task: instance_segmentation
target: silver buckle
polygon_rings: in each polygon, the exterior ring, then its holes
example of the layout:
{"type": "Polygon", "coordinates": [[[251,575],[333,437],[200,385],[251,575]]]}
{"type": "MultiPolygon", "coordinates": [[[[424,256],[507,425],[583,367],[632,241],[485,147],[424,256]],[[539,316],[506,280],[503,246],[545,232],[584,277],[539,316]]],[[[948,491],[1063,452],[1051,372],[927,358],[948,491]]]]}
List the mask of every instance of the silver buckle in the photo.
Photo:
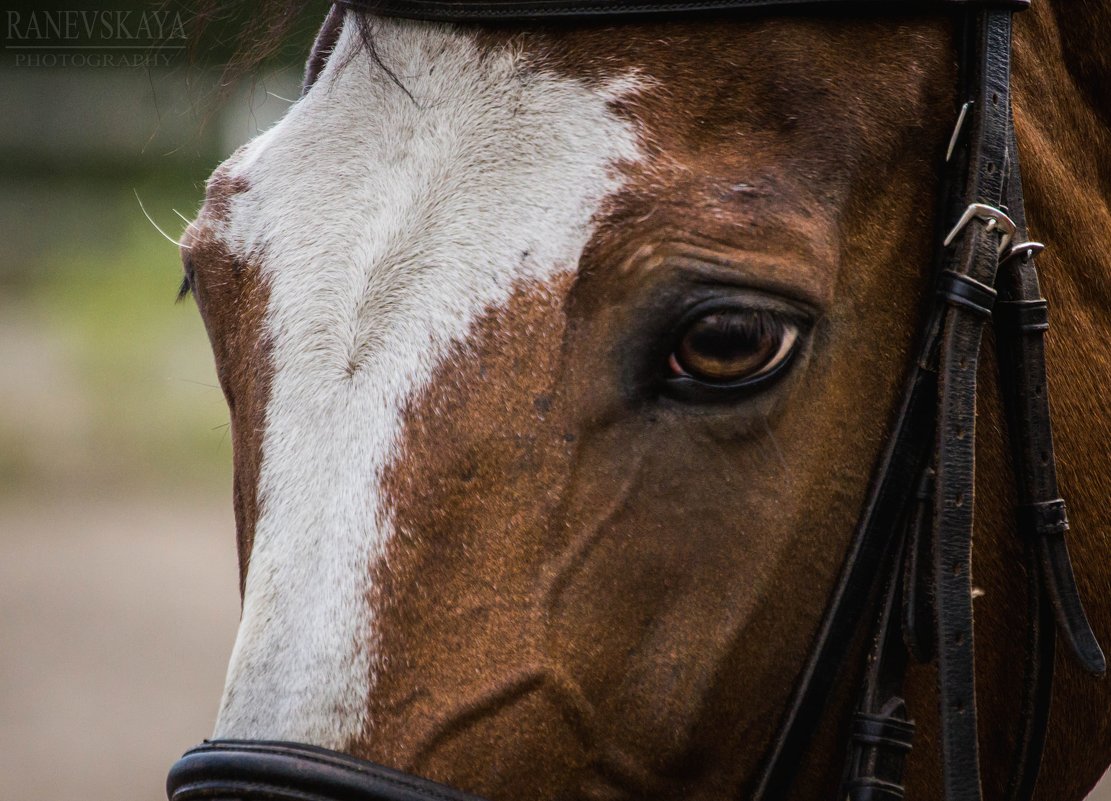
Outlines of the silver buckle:
{"type": "Polygon", "coordinates": [[[974,219],[979,219],[985,222],[988,232],[998,229],[1002,234],[997,250],[999,254],[1003,253],[1012,240],[1017,230],[1017,226],[1009,216],[998,208],[983,203],[974,203],[969,205],[961,217],[943,241],[943,246],[950,246],[959,233],[974,219]]]}

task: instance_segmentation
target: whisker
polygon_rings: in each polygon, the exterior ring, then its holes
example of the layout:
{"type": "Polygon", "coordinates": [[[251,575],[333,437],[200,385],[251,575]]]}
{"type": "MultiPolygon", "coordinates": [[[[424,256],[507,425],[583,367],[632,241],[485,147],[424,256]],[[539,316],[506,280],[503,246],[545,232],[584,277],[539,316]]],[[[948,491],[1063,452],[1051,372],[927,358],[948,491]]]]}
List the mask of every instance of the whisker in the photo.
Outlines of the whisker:
{"type": "Polygon", "coordinates": [[[162,230],[147,211],[144,206],[141,199],[138,194],[137,190],[133,188],[133,192],[139,204],[141,211],[151,225],[161,236],[171,243],[178,247],[186,249],[192,249],[188,246],[183,245],[178,241],[171,237],[162,230]]]}
{"type": "Polygon", "coordinates": [[[179,211],[176,209],[171,209],[181,220],[185,222],[187,226],[192,224],[192,221],[179,211]]]}
{"type": "Polygon", "coordinates": [[[171,380],[192,384],[213,389],[221,389],[218,386],[210,383],[178,377],[178,378],[171,377],[171,380]]]}
{"type": "Polygon", "coordinates": [[[296,102],[296,100],[291,99],[283,97],[271,91],[267,90],[266,95],[270,96],[282,101],[292,104],[296,102]]]}

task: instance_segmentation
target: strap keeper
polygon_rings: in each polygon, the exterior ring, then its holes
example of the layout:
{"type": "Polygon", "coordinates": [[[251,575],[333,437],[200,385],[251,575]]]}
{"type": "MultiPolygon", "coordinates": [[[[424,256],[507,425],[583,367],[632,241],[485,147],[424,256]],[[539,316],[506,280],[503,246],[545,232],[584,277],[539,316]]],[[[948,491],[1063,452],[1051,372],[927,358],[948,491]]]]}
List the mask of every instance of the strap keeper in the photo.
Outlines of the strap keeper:
{"type": "Polygon", "coordinates": [[[1048,302],[1044,299],[1012,300],[1000,301],[996,304],[995,311],[996,319],[1002,326],[1025,333],[1046,332],[1049,328],[1048,302]]]}
{"type": "Polygon", "coordinates": [[[1069,529],[1066,506],[1063,499],[1058,499],[1048,501],[1019,505],[1016,510],[1020,532],[1026,537],[1063,537],[1069,529]]]}
{"type": "Polygon", "coordinates": [[[872,777],[863,777],[851,781],[847,788],[847,797],[849,801],[902,801],[905,797],[905,791],[903,786],[895,783],[885,781],[872,777]]]}
{"type": "Polygon", "coordinates": [[[951,305],[963,307],[982,317],[990,317],[997,294],[996,290],[966,275],[949,270],[942,273],[938,289],[938,293],[951,305]]]}
{"type": "Polygon", "coordinates": [[[913,744],[913,738],[915,731],[915,723],[890,716],[868,714],[857,712],[853,717],[851,736],[855,742],[867,745],[889,747],[897,751],[909,752],[913,744]]]}

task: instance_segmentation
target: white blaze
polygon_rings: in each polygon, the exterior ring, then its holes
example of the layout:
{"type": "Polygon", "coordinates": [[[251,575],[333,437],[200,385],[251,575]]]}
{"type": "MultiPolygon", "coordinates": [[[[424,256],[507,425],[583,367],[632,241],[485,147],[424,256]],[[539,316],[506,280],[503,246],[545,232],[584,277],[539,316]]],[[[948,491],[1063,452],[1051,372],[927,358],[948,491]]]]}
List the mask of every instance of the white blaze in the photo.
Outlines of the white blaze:
{"type": "Polygon", "coordinates": [[[294,740],[340,749],[363,729],[375,672],[373,612],[368,601],[372,570],[392,533],[392,513],[379,493],[383,471],[397,455],[403,407],[430,382],[438,364],[483,312],[504,304],[518,281],[544,281],[576,268],[601,203],[621,185],[615,166],[638,157],[635,132],[608,104],[636,86],[629,76],[601,88],[543,71],[526,70],[518,53],[480,51],[469,33],[446,26],[382,20],[374,34],[378,51],[412,95],[412,99],[360,54],[354,26],[348,24],[320,81],[277,125],[234,155],[225,165],[230,176],[246,178],[248,190],[234,197],[222,234],[227,248],[259,267],[270,291],[264,331],[272,343],[273,375],[264,431],[259,492],[260,506],[240,625],[214,736],[294,740]]]}

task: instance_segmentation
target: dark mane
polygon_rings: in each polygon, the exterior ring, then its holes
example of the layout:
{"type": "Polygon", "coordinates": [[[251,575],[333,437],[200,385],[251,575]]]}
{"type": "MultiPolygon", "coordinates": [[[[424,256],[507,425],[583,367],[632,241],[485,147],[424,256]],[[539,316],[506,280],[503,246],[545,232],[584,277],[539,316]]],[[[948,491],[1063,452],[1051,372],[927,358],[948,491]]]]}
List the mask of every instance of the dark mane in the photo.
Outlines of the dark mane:
{"type": "MultiPolygon", "coordinates": [[[[193,60],[216,58],[224,64],[220,85],[219,98],[223,98],[239,81],[256,74],[261,67],[275,61],[307,61],[306,78],[313,79],[315,70],[323,65],[312,63],[322,55],[316,51],[320,41],[313,44],[324,21],[335,5],[327,0],[260,0],[250,3],[240,0],[199,0],[193,20],[190,48],[193,60]]],[[[408,93],[394,72],[380,60],[374,46],[373,27],[370,17],[364,13],[356,13],[362,45],[370,53],[372,62],[385,73],[388,78],[408,93]]]]}
{"type": "Polygon", "coordinates": [[[225,91],[262,66],[277,59],[302,60],[308,51],[308,45],[331,4],[323,0],[259,0],[249,3],[244,0],[200,0],[195,4],[190,33],[190,54],[193,61],[212,60],[224,65],[221,87],[225,91]]]}

